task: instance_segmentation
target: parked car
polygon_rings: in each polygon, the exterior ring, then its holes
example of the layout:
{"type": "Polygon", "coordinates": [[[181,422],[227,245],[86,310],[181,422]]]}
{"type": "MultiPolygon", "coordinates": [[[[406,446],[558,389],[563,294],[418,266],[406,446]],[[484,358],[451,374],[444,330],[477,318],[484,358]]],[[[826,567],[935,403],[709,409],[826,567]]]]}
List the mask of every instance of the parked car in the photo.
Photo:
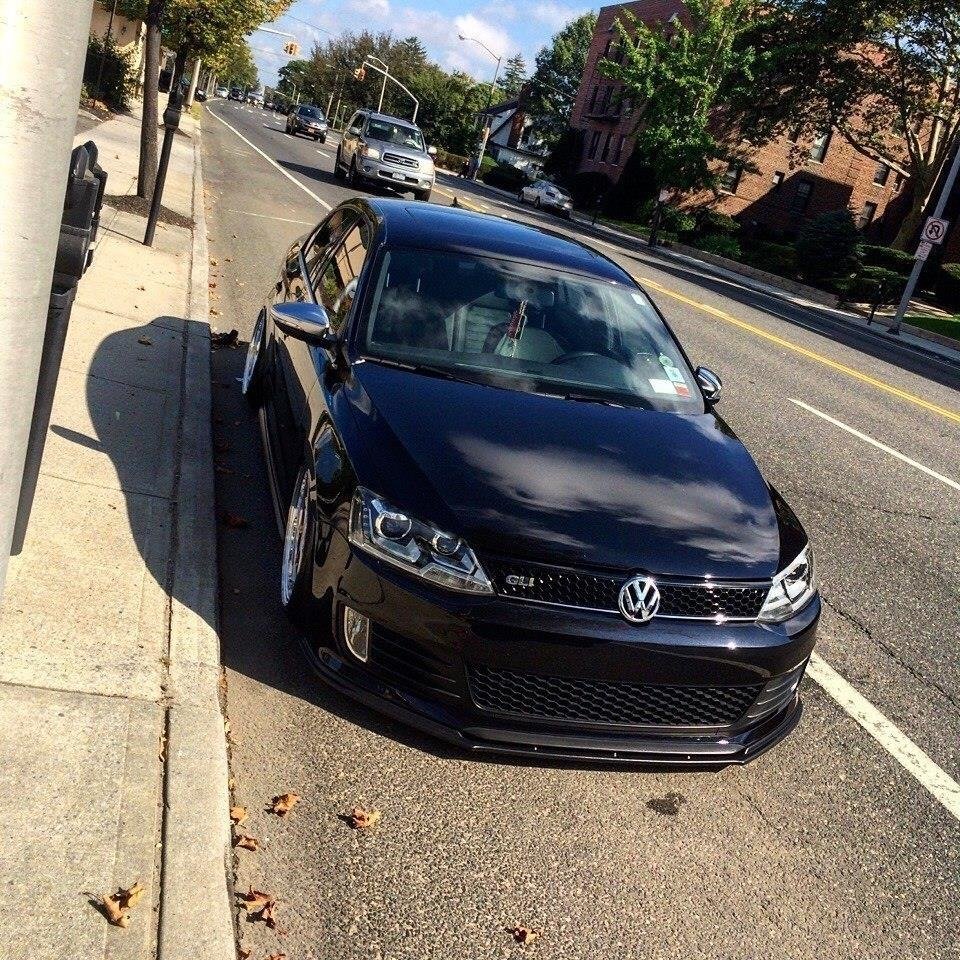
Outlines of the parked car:
{"type": "Polygon", "coordinates": [[[201,88],[197,88],[194,95],[196,100],[199,102],[205,102],[207,99],[207,95],[206,90],[201,88]]]}
{"type": "Polygon", "coordinates": [[[262,93],[256,91],[252,91],[247,94],[246,101],[252,105],[262,107],[264,102],[262,93]]]}
{"type": "Polygon", "coordinates": [[[573,203],[571,197],[555,184],[546,179],[538,179],[532,183],[524,186],[519,191],[518,198],[521,203],[532,203],[535,207],[556,211],[569,220],[572,216],[573,203]]]}
{"type": "Polygon", "coordinates": [[[230,91],[226,86],[216,86],[215,93],[216,97],[221,98],[228,98],[230,91]]]}
{"type": "Polygon", "coordinates": [[[290,111],[286,121],[286,133],[296,136],[301,133],[312,137],[315,141],[326,142],[328,127],[326,116],[321,108],[311,105],[300,105],[290,111]]]}
{"type": "Polygon", "coordinates": [[[402,200],[353,198],[290,248],[252,333],[242,380],[242,392],[259,413],[271,490],[283,538],[279,593],[285,610],[304,627],[301,638],[314,669],[335,687],[384,712],[469,750],[558,758],[722,765],[750,761],[788,735],[800,717],[799,685],[813,647],[820,610],[810,543],[801,524],[715,409],[722,388],[718,376],[693,364],[649,296],[620,266],[572,240],[499,218],[402,200]]]}
{"type": "Polygon", "coordinates": [[[358,189],[365,183],[374,183],[412,194],[419,200],[429,200],[435,181],[434,157],[437,150],[433,147],[427,147],[420,129],[408,121],[369,111],[358,111],[351,119],[338,147],[334,170],[336,177],[345,176],[352,188],[358,189]]]}
{"type": "Polygon", "coordinates": [[[234,87],[230,89],[228,100],[243,102],[244,100],[244,93],[239,87],[234,87]]]}

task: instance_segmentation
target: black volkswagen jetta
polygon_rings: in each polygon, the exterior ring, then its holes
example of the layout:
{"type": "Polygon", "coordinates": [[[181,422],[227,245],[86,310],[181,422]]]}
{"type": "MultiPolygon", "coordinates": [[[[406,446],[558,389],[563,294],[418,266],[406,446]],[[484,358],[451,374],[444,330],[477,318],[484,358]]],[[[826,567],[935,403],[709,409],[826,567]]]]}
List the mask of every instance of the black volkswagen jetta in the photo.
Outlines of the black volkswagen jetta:
{"type": "Polygon", "coordinates": [[[800,718],[798,687],[813,646],[820,609],[810,546],[800,523],[713,407],[720,395],[720,380],[704,368],[693,369],[679,343],[644,291],[614,262],[564,237],[497,218],[398,200],[348,200],[291,248],[252,335],[243,380],[243,392],[259,412],[273,497],[284,539],[280,590],[283,604],[302,626],[313,665],[330,683],[381,710],[468,749],[555,757],[721,765],[747,761],[785,737],[800,718]]]}

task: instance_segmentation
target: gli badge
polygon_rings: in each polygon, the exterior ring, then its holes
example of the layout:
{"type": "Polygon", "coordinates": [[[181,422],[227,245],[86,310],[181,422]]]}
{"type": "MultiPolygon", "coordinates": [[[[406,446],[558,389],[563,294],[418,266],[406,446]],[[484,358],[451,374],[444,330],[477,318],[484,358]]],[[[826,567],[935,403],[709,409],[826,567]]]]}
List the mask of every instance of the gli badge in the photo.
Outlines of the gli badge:
{"type": "Polygon", "coordinates": [[[656,614],[660,604],[660,591],[652,578],[648,577],[637,576],[624,583],[619,593],[618,606],[625,619],[635,623],[644,623],[648,621],[656,614]]]}

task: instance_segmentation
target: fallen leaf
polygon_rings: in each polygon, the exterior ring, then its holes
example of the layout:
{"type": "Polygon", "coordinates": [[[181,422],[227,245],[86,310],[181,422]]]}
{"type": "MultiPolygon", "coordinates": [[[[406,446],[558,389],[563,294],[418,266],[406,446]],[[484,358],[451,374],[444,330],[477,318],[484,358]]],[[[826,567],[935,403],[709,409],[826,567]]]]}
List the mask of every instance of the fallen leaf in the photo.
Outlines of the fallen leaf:
{"type": "Polygon", "coordinates": [[[238,515],[226,511],[221,518],[224,525],[232,529],[243,529],[249,527],[249,521],[238,515]]]}
{"type": "Polygon", "coordinates": [[[215,281],[209,281],[208,284],[208,288],[213,289],[217,288],[217,282],[215,281]]]}
{"type": "Polygon", "coordinates": [[[239,898],[247,912],[249,914],[262,912],[269,904],[274,904],[275,900],[271,894],[261,891],[255,890],[251,886],[246,894],[239,894],[239,898]]]}
{"type": "Polygon", "coordinates": [[[242,833],[237,835],[234,841],[234,846],[249,850],[255,852],[259,849],[259,842],[256,837],[242,833]]]}
{"type": "Polygon", "coordinates": [[[213,308],[210,308],[209,313],[214,316],[218,316],[219,315],[219,311],[213,308]]]}
{"type": "Polygon", "coordinates": [[[119,888],[115,894],[105,895],[101,902],[110,924],[124,928],[128,926],[130,921],[129,914],[130,909],[138,902],[145,892],[142,884],[139,880],[129,888],[119,888]]]}
{"type": "Polygon", "coordinates": [[[236,825],[242,824],[247,819],[247,808],[238,805],[231,808],[230,813],[230,820],[236,825]]]}
{"type": "Polygon", "coordinates": [[[265,960],[287,960],[287,954],[280,952],[269,955],[265,960]]]}
{"type": "Polygon", "coordinates": [[[137,342],[142,345],[149,346],[153,343],[152,339],[145,335],[139,336],[137,342]]]}
{"type": "Polygon", "coordinates": [[[269,929],[277,929],[277,916],[278,904],[276,900],[270,899],[260,912],[260,917],[266,924],[269,929]]]}
{"type": "Polygon", "coordinates": [[[540,934],[536,931],[521,925],[517,925],[509,930],[515,941],[523,945],[527,945],[539,938],[540,934]]]}
{"type": "Polygon", "coordinates": [[[145,291],[145,285],[138,285],[137,288],[137,290],[141,291],[145,291]]]}
{"type": "Polygon", "coordinates": [[[213,266],[217,266],[218,262],[216,259],[212,258],[210,260],[210,265],[213,266]]]}
{"type": "Polygon", "coordinates": [[[301,799],[299,795],[293,792],[288,792],[276,796],[272,799],[271,812],[281,817],[286,816],[301,799]]]}
{"type": "Polygon", "coordinates": [[[238,948],[238,956],[239,960],[247,960],[251,955],[252,950],[243,948],[238,948]]]}
{"type": "Polygon", "coordinates": [[[232,262],[233,258],[231,257],[225,257],[225,262],[232,262]]]}
{"type": "Polygon", "coordinates": [[[369,810],[361,807],[354,807],[348,815],[348,821],[353,829],[369,829],[377,825],[380,821],[382,816],[380,811],[375,808],[369,810]]]}

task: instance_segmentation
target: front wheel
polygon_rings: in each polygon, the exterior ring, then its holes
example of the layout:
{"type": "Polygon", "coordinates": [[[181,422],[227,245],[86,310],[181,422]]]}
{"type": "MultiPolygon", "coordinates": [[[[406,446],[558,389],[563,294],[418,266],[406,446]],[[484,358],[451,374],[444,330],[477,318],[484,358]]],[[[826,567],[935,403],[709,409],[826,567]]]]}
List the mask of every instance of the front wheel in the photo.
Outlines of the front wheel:
{"type": "Polygon", "coordinates": [[[521,190],[518,194],[517,200],[518,199],[519,204],[524,204],[525,200],[525,198],[523,190],[521,190]]]}
{"type": "Polygon", "coordinates": [[[335,179],[343,179],[345,175],[343,171],[341,160],[341,155],[339,147],[335,156],[334,173],[335,179]]]}
{"type": "Polygon", "coordinates": [[[357,172],[355,158],[350,164],[347,175],[347,183],[350,188],[355,190],[359,189],[359,176],[357,172]]]}
{"type": "Polygon", "coordinates": [[[266,326],[266,315],[264,309],[258,316],[248,347],[241,383],[241,392],[248,404],[255,409],[262,405],[264,398],[264,356],[266,352],[264,347],[266,326]]]}
{"type": "Polygon", "coordinates": [[[427,202],[430,200],[432,194],[432,190],[429,190],[421,192],[415,192],[414,196],[417,200],[427,202]]]}
{"type": "Polygon", "coordinates": [[[294,623],[305,625],[312,600],[312,540],[315,528],[310,497],[310,475],[305,465],[300,470],[289,507],[283,542],[280,583],[280,599],[287,615],[294,623]]]}

